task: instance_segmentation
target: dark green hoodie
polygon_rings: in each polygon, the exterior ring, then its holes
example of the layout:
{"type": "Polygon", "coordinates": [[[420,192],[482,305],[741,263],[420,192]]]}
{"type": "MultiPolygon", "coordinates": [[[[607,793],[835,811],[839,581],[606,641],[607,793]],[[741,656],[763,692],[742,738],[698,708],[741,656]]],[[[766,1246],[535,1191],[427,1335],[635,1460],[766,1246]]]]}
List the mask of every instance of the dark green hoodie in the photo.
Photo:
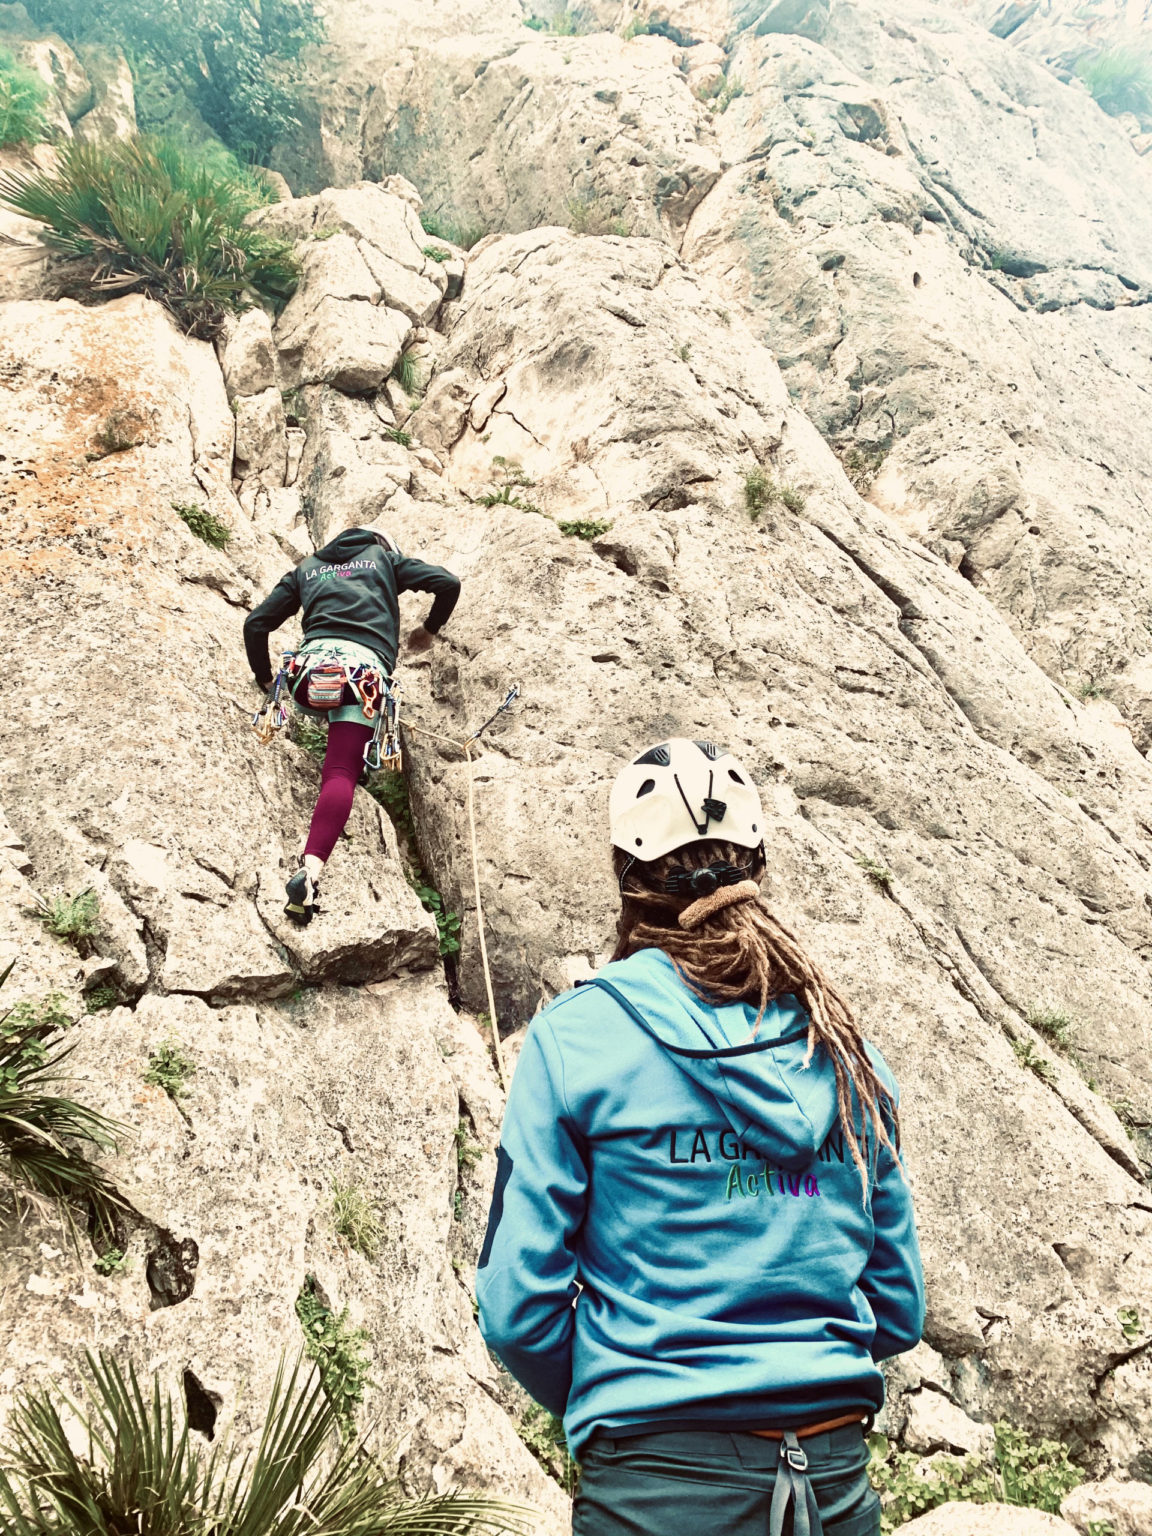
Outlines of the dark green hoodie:
{"type": "Polygon", "coordinates": [[[399,623],[398,593],[413,590],[434,593],[434,601],[423,628],[435,634],[449,618],[459,596],[460,580],[445,569],[382,548],[371,529],[355,528],[345,531],[286,574],[243,624],[248,661],[259,684],[268,688],[272,678],[267,636],[302,608],[305,641],[326,638],[348,641],[367,646],[378,655],[387,675],[391,675],[396,659],[399,623]]]}

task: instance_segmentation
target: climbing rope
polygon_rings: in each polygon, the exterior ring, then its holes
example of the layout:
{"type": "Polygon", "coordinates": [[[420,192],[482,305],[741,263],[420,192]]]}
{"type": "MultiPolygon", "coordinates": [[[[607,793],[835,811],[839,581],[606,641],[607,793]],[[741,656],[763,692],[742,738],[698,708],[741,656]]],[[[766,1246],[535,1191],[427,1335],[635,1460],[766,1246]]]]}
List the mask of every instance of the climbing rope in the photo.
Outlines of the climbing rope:
{"type": "Polygon", "coordinates": [[[435,740],[447,743],[463,752],[468,765],[468,783],[467,806],[469,822],[471,855],[478,934],[491,1026],[494,1053],[499,1077],[504,1094],[508,1094],[508,1082],[504,1062],[487,950],[478,859],[478,843],[475,814],[474,765],[472,750],[482,735],[511,705],[520,695],[519,684],[513,684],[499,708],[463,742],[431,731],[408,720],[405,727],[435,740]]]}

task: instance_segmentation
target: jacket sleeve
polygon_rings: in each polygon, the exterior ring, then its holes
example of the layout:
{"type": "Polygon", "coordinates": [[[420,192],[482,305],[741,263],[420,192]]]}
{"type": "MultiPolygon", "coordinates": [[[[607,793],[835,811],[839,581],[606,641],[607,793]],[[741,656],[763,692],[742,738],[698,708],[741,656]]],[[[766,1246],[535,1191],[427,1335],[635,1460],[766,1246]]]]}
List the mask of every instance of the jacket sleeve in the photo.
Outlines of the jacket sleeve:
{"type": "Polygon", "coordinates": [[[883,1145],[879,1152],[877,1180],[873,1190],[872,1209],[874,1229],[874,1246],[859,1285],[868,1301],[877,1323],[870,1353],[877,1362],[913,1348],[922,1336],[925,1311],[924,1282],[911,1194],[901,1162],[883,1145]]]}
{"type": "Polygon", "coordinates": [[[429,633],[437,633],[450,617],[460,594],[460,580],[444,568],[427,564],[414,558],[400,557],[393,562],[398,591],[424,591],[434,594],[433,605],[423,626],[429,633]]]}
{"type": "Polygon", "coordinates": [[[266,599],[249,614],[244,624],[244,641],[249,664],[258,683],[264,687],[270,686],[272,678],[268,647],[268,635],[299,610],[300,602],[296,571],[292,570],[284,575],[266,599]]]}
{"type": "Polygon", "coordinates": [[[572,1378],[573,1304],[578,1293],[575,1245],[584,1217],[588,1185],[582,1138],[569,1113],[564,1096],[561,1058],[548,1019],[540,1017],[531,1026],[518,1061],[505,1114],[489,1223],[479,1263],[476,1290],[482,1336],[508,1370],[536,1401],[558,1416],[564,1413],[572,1378]]]}

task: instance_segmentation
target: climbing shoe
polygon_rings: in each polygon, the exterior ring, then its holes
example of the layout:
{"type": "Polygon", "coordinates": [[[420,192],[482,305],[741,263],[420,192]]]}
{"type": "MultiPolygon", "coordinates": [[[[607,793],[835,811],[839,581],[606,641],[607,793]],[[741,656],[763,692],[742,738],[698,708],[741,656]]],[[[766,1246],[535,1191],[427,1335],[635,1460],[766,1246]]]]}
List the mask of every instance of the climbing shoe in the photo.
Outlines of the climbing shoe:
{"type": "Polygon", "coordinates": [[[306,925],[318,911],[319,889],[306,869],[301,866],[286,883],[286,894],[288,899],[284,910],[289,919],[301,926],[306,925]]]}

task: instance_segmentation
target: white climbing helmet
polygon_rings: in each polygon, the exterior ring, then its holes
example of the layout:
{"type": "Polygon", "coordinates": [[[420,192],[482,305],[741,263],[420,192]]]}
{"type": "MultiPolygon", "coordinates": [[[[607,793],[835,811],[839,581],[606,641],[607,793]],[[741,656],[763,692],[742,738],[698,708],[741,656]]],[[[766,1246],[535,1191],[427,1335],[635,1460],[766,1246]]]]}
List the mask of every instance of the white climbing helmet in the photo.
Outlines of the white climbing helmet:
{"type": "Polygon", "coordinates": [[[764,819],[760,796],[749,774],[735,756],[707,741],[673,738],[647,750],[619,773],[610,792],[609,814],[611,842],[638,861],[649,862],[685,845],[710,839],[719,839],[753,850],[763,841],[764,819]]]}
{"type": "Polygon", "coordinates": [[[388,532],[366,524],[363,531],[371,533],[377,542],[386,550],[392,553],[399,554],[400,550],[395,540],[388,532]]]}

